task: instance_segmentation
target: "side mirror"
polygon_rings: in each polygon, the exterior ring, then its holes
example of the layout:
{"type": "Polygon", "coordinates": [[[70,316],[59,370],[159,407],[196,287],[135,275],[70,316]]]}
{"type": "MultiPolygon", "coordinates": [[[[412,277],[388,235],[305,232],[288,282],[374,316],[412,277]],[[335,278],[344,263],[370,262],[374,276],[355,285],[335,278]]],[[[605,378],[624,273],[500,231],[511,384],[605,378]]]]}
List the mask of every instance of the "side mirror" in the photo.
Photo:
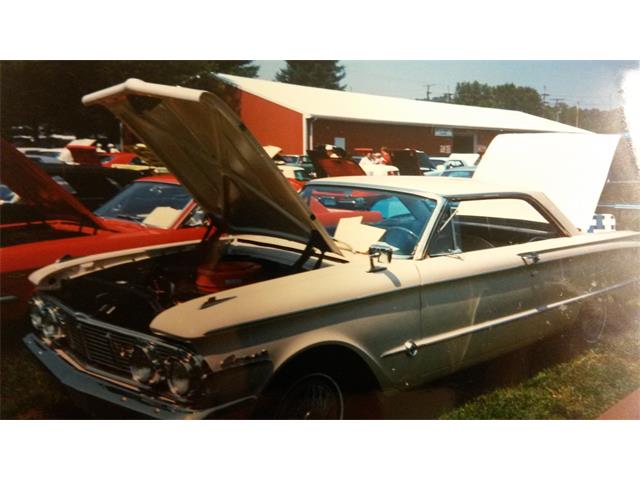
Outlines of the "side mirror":
{"type": "Polygon", "coordinates": [[[370,262],[370,268],[369,272],[375,272],[387,269],[386,267],[379,265],[375,264],[376,259],[379,264],[387,264],[391,263],[393,252],[393,247],[389,244],[382,242],[371,244],[369,249],[368,254],[370,262]]]}

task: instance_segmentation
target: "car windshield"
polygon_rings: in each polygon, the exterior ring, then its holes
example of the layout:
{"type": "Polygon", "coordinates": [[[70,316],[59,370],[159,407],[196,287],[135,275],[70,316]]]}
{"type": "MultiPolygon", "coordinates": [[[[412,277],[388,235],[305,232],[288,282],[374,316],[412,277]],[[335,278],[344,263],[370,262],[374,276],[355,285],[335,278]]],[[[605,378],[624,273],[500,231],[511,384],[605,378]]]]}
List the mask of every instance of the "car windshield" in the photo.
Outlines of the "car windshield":
{"type": "Polygon", "coordinates": [[[304,170],[294,170],[294,176],[296,180],[305,182],[311,180],[311,179],[304,170]]]}
{"type": "Polygon", "coordinates": [[[443,172],[443,176],[453,177],[468,178],[472,177],[474,172],[474,170],[468,169],[460,169],[462,168],[454,169],[456,168],[448,170],[444,174],[443,172]]]}
{"type": "Polygon", "coordinates": [[[27,155],[27,158],[39,164],[48,165],[58,165],[64,163],[56,158],[51,156],[36,154],[38,155],[27,155]]]}
{"type": "Polygon", "coordinates": [[[12,203],[16,201],[17,199],[17,195],[7,186],[3,184],[0,184],[0,204],[5,203],[12,203]]]}
{"type": "Polygon", "coordinates": [[[393,253],[403,256],[409,256],[413,254],[426,226],[436,207],[436,200],[403,193],[345,186],[314,186],[307,186],[300,195],[310,207],[315,216],[331,235],[335,235],[338,224],[342,218],[361,217],[361,223],[382,229],[378,241],[385,242],[395,248],[393,253]]]}
{"type": "Polygon", "coordinates": [[[147,217],[159,207],[167,207],[180,212],[188,205],[192,198],[186,189],[180,185],[169,183],[142,181],[130,185],[94,212],[100,217],[117,218],[140,222],[144,222],[147,217]]]}

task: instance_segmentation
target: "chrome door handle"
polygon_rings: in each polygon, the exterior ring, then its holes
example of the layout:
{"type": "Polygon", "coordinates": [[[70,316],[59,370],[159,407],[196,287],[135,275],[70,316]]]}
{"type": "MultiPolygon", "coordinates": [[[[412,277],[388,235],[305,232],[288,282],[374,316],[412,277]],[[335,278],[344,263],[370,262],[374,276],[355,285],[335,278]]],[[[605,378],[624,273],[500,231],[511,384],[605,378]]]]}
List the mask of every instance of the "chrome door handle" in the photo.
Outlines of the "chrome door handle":
{"type": "Polygon", "coordinates": [[[409,357],[414,357],[416,356],[418,352],[418,348],[416,344],[413,340],[409,340],[404,343],[404,347],[406,352],[409,357]]]}
{"type": "Polygon", "coordinates": [[[526,265],[530,265],[537,264],[540,260],[538,253],[534,252],[530,252],[521,254],[519,254],[526,265]]]}

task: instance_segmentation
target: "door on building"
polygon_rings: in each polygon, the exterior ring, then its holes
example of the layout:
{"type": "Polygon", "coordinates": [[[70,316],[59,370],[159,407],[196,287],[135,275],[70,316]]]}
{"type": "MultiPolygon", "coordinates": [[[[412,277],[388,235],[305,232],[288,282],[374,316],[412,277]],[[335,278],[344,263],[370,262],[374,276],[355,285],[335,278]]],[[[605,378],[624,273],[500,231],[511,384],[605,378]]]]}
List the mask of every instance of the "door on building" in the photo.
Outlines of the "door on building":
{"type": "Polygon", "coordinates": [[[475,153],[475,135],[471,134],[454,134],[453,140],[452,153],[475,153]]]}

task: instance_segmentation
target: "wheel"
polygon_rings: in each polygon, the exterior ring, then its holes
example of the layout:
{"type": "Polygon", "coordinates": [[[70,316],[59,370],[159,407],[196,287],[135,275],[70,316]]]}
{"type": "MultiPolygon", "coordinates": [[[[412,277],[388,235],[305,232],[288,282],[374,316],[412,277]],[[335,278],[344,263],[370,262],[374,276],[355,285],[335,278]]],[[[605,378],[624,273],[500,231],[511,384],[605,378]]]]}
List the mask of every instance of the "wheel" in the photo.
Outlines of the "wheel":
{"type": "Polygon", "coordinates": [[[254,414],[254,418],[271,419],[315,419],[328,420],[351,419],[373,419],[382,417],[382,408],[378,395],[379,386],[373,383],[368,372],[350,369],[345,365],[343,369],[307,366],[297,365],[282,372],[267,389],[260,398],[254,414]]]}
{"type": "Polygon", "coordinates": [[[579,327],[582,335],[582,339],[588,344],[593,344],[597,343],[601,340],[607,324],[607,304],[603,301],[601,302],[593,302],[585,304],[581,309],[579,315],[579,327]]]}
{"type": "Polygon", "coordinates": [[[330,420],[344,418],[344,398],[340,387],[334,378],[323,373],[313,373],[300,378],[287,390],[279,401],[274,415],[276,419],[307,419],[330,420]]]}

